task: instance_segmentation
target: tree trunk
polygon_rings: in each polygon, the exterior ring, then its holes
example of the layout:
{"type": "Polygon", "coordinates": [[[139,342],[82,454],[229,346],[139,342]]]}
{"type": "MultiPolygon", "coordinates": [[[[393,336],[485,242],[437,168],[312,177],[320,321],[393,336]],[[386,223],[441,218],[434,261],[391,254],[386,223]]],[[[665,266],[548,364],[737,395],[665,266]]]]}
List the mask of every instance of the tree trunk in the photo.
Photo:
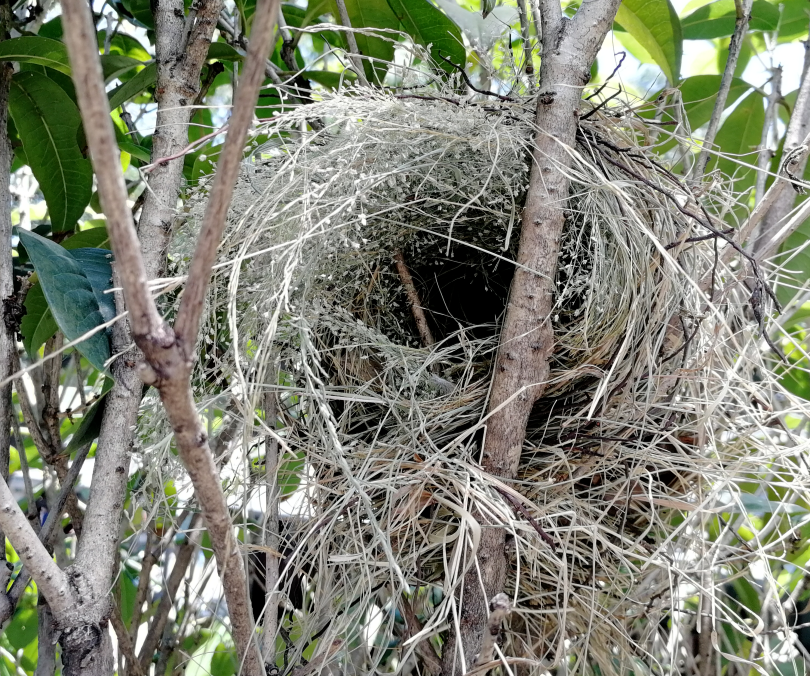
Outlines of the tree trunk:
{"type": "MultiPolygon", "coordinates": [[[[585,3],[573,20],[562,18],[558,0],[544,0],[541,4],[543,27],[543,47],[536,115],[537,134],[535,138],[528,194],[522,217],[522,228],[516,268],[511,287],[493,378],[482,464],[486,472],[508,479],[514,478],[518,468],[527,423],[533,404],[542,395],[549,373],[548,359],[555,348],[550,316],[554,301],[554,282],[570,183],[564,171],[570,166],[570,152],[575,143],[582,90],[590,78],[590,67],[618,8],[619,0],[585,3]]],[[[464,580],[463,592],[459,598],[460,636],[451,633],[443,655],[443,674],[462,674],[457,642],[460,637],[464,659],[468,667],[475,661],[487,623],[489,599],[504,591],[506,576],[505,531],[501,524],[487,523],[479,512],[482,529],[477,555],[478,565],[471,567],[464,580]]]]}

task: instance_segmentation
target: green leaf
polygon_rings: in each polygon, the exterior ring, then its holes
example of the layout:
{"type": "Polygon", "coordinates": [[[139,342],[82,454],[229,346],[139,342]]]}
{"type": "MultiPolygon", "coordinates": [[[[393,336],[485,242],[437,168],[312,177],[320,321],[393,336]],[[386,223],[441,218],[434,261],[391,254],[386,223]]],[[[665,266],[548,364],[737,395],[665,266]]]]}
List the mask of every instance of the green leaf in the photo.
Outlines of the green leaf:
{"type": "MultiPolygon", "coordinates": [[[[96,294],[80,263],[66,250],[50,240],[30,232],[20,229],[18,233],[38,276],[50,309],[60,329],[69,341],[73,341],[104,322],[96,294]]],[[[76,346],[95,368],[103,372],[105,362],[110,356],[109,340],[105,332],[99,331],[76,346]]]]}
{"type": "Polygon", "coordinates": [[[22,142],[26,157],[45,198],[50,214],[53,232],[60,232],[73,229],[91,199],[93,174],[91,164],[82,154],[76,139],[82,122],[76,105],[57,84],[39,73],[22,72],[13,75],[9,97],[9,108],[22,142]]]}
{"type": "Polygon", "coordinates": [[[130,57],[117,54],[100,55],[101,64],[105,82],[109,82],[123,74],[139,66],[144,66],[145,64],[138,60],[130,57]]]}
{"type": "Polygon", "coordinates": [[[155,29],[154,19],[151,7],[151,0],[122,0],[125,9],[131,13],[137,23],[148,29],[155,29]]]}
{"type": "Polygon", "coordinates": [[[679,80],[682,54],[682,37],[680,21],[669,0],[623,0],[616,16],[616,22],[636,40],[662,70],[670,83],[674,84],[679,80]]]}
{"type": "Polygon", "coordinates": [[[151,158],[151,154],[149,150],[138,144],[120,141],[118,145],[120,150],[129,154],[141,161],[148,163],[151,158]]]}
{"type": "Polygon", "coordinates": [[[228,649],[224,643],[219,643],[211,660],[211,676],[233,676],[236,672],[237,667],[234,648],[228,649]]]}
{"type": "MultiPolygon", "coordinates": [[[[690,127],[693,132],[709,122],[714,108],[721,80],[721,75],[699,75],[684,79],[680,86],[681,96],[690,127]]],[[[744,94],[751,89],[751,85],[738,78],[734,78],[728,93],[726,107],[730,106],[744,94]]]]}
{"type": "Polygon", "coordinates": [[[244,52],[241,52],[224,42],[214,42],[209,47],[207,58],[207,60],[233,61],[242,61],[245,57],[244,52]]]}
{"type": "MultiPolygon", "coordinates": [[[[702,7],[681,19],[684,39],[711,39],[732,36],[736,26],[736,10],[734,0],[718,0],[702,7]]],[[[748,27],[748,31],[775,31],[779,23],[779,9],[765,0],[757,0],[753,3],[748,27]]]]}
{"type": "Polygon", "coordinates": [[[136,97],[149,87],[155,84],[157,75],[156,66],[154,62],[147,65],[132,78],[112,90],[109,94],[109,101],[110,109],[113,110],[128,101],[136,97]]]}
{"type": "MultiPolygon", "coordinates": [[[[116,54],[132,58],[142,62],[148,62],[153,58],[139,41],[131,36],[120,32],[114,34],[111,40],[109,54],[116,54]]],[[[106,30],[101,30],[97,33],[99,49],[103,52],[105,46],[106,34],[106,30]]]]}
{"type": "Polygon", "coordinates": [[[718,160],[713,160],[711,167],[718,167],[726,176],[734,177],[733,190],[740,193],[752,186],[755,181],[755,171],[749,167],[741,166],[740,162],[756,165],[758,156],[757,149],[760,143],[765,114],[762,95],[758,91],[754,91],[741,101],[724,122],[717,135],[715,143],[723,154],[718,160]]]}
{"type": "Polygon", "coordinates": [[[104,408],[106,404],[106,396],[114,383],[112,379],[107,377],[103,383],[102,390],[97,401],[85,412],[78,427],[73,433],[69,443],[65,449],[64,453],[69,456],[85,445],[94,441],[99,437],[104,408]]]}
{"type": "Polygon", "coordinates": [[[48,67],[70,76],[71,72],[66,47],[62,42],[48,38],[35,36],[24,36],[7,40],[0,43],[0,60],[15,61],[19,63],[30,63],[48,67]]]}
{"type": "Polygon", "coordinates": [[[808,33],[808,3],[804,0],[768,0],[774,5],[778,7],[781,11],[781,15],[778,32],[778,42],[782,43],[787,42],[792,42],[803,37],[806,38],[808,33]]]}
{"type": "Polygon", "coordinates": [[[110,291],[112,287],[112,272],[111,263],[112,255],[109,250],[97,248],[78,248],[70,250],[70,254],[80,265],[91,286],[104,322],[108,322],[115,317],[116,311],[114,297],[110,291]]]}
{"type": "Polygon", "coordinates": [[[430,45],[431,58],[447,72],[455,72],[454,68],[440,57],[448,58],[457,65],[463,68],[466,60],[466,52],[458,26],[443,13],[426,0],[388,0],[388,4],[401,23],[403,28],[416,42],[425,46],[430,45]]]}
{"type": "Polygon", "coordinates": [[[481,13],[484,20],[491,13],[497,4],[497,0],[481,0],[481,13]]]}
{"type": "MultiPolygon", "coordinates": [[[[346,8],[352,26],[356,28],[364,27],[383,28],[397,30],[399,26],[399,21],[386,0],[345,0],[346,8]]],[[[391,39],[395,40],[397,36],[391,36],[386,39],[357,34],[356,39],[359,51],[373,60],[363,59],[366,76],[371,83],[382,83],[388,68],[388,63],[393,60],[395,46],[391,39]]],[[[338,16],[336,8],[333,15],[338,16]]]]}
{"type": "Polygon", "coordinates": [[[23,336],[23,345],[29,356],[33,358],[41,346],[58,331],[58,326],[50,310],[41,285],[37,283],[29,289],[24,305],[26,309],[26,314],[22,320],[20,330],[23,336]]]}

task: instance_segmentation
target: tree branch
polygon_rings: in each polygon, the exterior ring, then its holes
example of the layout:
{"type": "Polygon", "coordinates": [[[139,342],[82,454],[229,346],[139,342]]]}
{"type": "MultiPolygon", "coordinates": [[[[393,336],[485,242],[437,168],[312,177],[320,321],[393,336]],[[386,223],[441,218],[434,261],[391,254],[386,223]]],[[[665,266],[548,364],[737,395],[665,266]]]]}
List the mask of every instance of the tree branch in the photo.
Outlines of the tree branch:
{"type": "MultiPolygon", "coordinates": [[[[563,19],[559,0],[541,0],[540,7],[543,35],[543,46],[535,123],[537,128],[526,204],[524,208],[517,261],[497,353],[487,411],[488,421],[481,461],[484,471],[499,477],[513,478],[518,468],[527,422],[534,402],[542,395],[549,372],[548,360],[554,349],[554,335],[549,319],[554,300],[554,282],[569,187],[566,168],[571,165],[569,150],[575,146],[582,90],[590,79],[590,68],[619,8],[620,0],[602,0],[583,3],[573,19],[563,19]]],[[[463,581],[463,598],[457,599],[460,633],[451,632],[443,652],[443,675],[448,676],[464,673],[471,665],[480,649],[487,624],[489,600],[503,590],[506,577],[505,532],[501,526],[482,513],[476,514],[482,526],[476,566],[470,568],[463,581]]]]}
{"type": "Polygon", "coordinates": [[[358,57],[361,53],[358,47],[344,0],[336,0],[339,14],[340,23],[347,29],[345,32],[349,48],[349,52],[348,56],[358,77],[358,81],[364,86],[368,86],[368,82],[366,78],[362,60],[358,57]]]}
{"type": "Polygon", "coordinates": [[[253,20],[253,33],[241,83],[236,93],[234,110],[201,230],[176,324],[176,333],[162,321],[148,291],[146,273],[130,211],[126,206],[126,190],[117,157],[117,147],[109,114],[99,59],[94,46],[92,23],[82,0],[63,0],[63,25],[81,112],[98,181],[99,192],[108,223],[117,268],[130,312],[133,337],[147,360],[141,375],[147,383],[157,387],[174,431],[177,448],[191,479],[208,528],[229,609],[235,642],[246,673],[253,675],[261,673],[258,651],[251,647],[253,632],[244,570],[218,474],[193,400],[190,383],[197,333],[211,271],[224,227],[232,190],[237,178],[245,141],[264,72],[264,65],[280,0],[267,0],[258,4],[253,20]]]}
{"type": "MultiPolygon", "coordinates": [[[[803,176],[807,161],[807,149],[799,150],[810,143],[810,88],[810,43],[805,43],[805,55],[802,79],[792,114],[786,132],[780,170],[786,169],[793,175],[799,178],[803,176]]],[[[783,221],[790,215],[796,200],[796,192],[788,188],[789,181],[779,176],[769,190],[779,187],[764,218],[758,235],[751,244],[752,251],[759,260],[765,260],[771,257],[790,233],[780,232],[783,221]]]]}
{"type": "Polygon", "coordinates": [[[72,600],[65,575],[53,560],[45,547],[34,532],[13,496],[4,479],[0,484],[0,526],[6,533],[20,559],[35,581],[40,592],[44,595],[55,614],[68,614],[72,606],[72,600]]]}
{"type": "Polygon", "coordinates": [[[697,161],[693,168],[695,180],[701,180],[706,170],[712,151],[712,147],[718,131],[721,117],[726,105],[728,94],[731,86],[742,45],[748,26],[753,0],[735,0],[736,14],[735,30],[729,44],[727,60],[709,125],[702,144],[702,148],[697,161]]]}

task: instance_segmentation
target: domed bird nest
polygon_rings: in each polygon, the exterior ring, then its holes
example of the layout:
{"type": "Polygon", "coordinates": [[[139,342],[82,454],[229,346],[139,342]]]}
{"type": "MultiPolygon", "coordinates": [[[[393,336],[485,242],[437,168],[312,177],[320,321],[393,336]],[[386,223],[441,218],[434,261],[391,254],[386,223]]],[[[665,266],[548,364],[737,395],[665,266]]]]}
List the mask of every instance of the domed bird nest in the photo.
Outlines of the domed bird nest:
{"type": "MultiPolygon", "coordinates": [[[[727,207],[736,200],[719,185],[699,197],[666,169],[648,144],[656,129],[624,107],[601,109],[582,121],[568,174],[571,184],[557,274],[553,323],[556,343],[549,382],[532,415],[515,482],[489,477],[479,466],[490,377],[516,255],[534,138],[533,100],[479,104],[414,95],[339,95],[278,115],[255,131],[254,151],[238,183],[211,293],[195,383],[201,406],[214,405],[241,419],[245,465],[236,473],[244,499],[264,493],[263,480],[246,461],[261,462],[266,444],[280,444],[282,481],[299,485],[301,512],[284,530],[285,570],[278,589],[306,580],[307,600],[281,623],[291,665],[318,639],[323,647],[340,638],[345,646],[328,659],[342,663],[343,673],[393,670],[419,655],[440,650],[442,632],[457,630],[457,593],[482,532],[477,513],[507,529],[509,569],[505,591],[515,603],[501,652],[546,668],[565,659],[616,674],[655,660],[650,649],[672,602],[670,589],[689,582],[703,588],[713,565],[701,535],[706,510],[734,511],[734,480],[762,461],[757,432],[771,415],[758,404],[770,397],[757,345],[758,327],[746,316],[745,259],[723,264],[727,207]],[[271,401],[278,413],[275,427],[254,413],[271,401]],[[323,131],[302,133],[311,118],[324,120],[323,131]]],[[[177,228],[169,257],[178,276],[187,268],[208,193],[203,181],[177,228]]],[[[166,450],[167,429],[155,413],[142,426],[147,445],[166,450]]],[[[726,605],[714,611],[744,627],[726,605]]]]}

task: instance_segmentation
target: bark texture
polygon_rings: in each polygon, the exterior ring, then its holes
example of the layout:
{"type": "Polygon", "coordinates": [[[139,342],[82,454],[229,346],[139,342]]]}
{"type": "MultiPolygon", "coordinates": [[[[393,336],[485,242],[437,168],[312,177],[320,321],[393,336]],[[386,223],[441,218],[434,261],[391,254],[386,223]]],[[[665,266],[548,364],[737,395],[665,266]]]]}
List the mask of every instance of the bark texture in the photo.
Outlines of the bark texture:
{"type": "MultiPolygon", "coordinates": [[[[569,153],[575,142],[582,89],[590,79],[590,68],[617,11],[620,0],[584,3],[573,19],[562,18],[558,0],[541,0],[540,9],[543,26],[543,47],[536,115],[537,128],[528,195],[522,218],[522,228],[516,270],[512,283],[493,378],[482,464],[486,471],[500,477],[513,478],[517,471],[527,423],[533,404],[542,394],[549,372],[548,360],[554,348],[554,337],[549,318],[554,301],[553,288],[570,182],[563,171],[570,166],[569,153]]],[[[443,674],[462,674],[462,654],[467,669],[474,663],[487,625],[489,600],[504,590],[506,576],[505,533],[500,524],[487,523],[480,514],[482,530],[477,556],[479,566],[472,566],[466,576],[459,601],[460,645],[453,631],[443,653],[443,674]]]]}

